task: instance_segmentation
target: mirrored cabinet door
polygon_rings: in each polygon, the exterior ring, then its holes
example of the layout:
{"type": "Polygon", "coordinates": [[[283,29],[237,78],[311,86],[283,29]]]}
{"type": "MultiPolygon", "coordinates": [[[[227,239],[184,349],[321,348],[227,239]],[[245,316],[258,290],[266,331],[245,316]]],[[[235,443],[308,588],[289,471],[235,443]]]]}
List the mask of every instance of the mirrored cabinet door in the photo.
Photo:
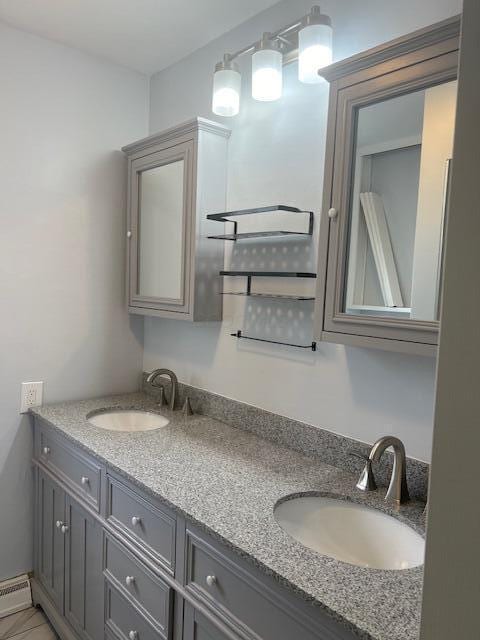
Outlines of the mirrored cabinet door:
{"type": "Polygon", "coordinates": [[[188,196],[190,190],[192,147],[192,143],[185,143],[134,161],[132,167],[134,173],[131,235],[130,239],[132,258],[130,293],[132,302],[140,302],[146,304],[154,304],[160,302],[181,308],[185,307],[188,283],[186,279],[187,225],[188,219],[191,214],[188,196]]]}
{"type": "Polygon", "coordinates": [[[455,18],[333,66],[333,74],[329,121],[330,144],[327,151],[331,184],[327,183],[321,243],[324,277],[321,284],[319,317],[321,340],[427,354],[434,353],[438,338],[443,262],[443,239],[447,211],[457,96],[458,22],[455,18]]]}

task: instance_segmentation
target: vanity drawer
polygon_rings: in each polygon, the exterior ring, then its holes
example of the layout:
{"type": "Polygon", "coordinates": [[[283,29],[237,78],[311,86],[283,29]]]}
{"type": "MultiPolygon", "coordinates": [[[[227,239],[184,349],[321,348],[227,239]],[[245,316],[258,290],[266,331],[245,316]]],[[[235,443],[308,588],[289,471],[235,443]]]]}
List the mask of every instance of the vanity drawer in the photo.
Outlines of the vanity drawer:
{"type": "Polygon", "coordinates": [[[36,445],[37,458],[66,484],[71,488],[92,507],[98,512],[100,508],[101,482],[101,467],[86,457],[70,448],[58,438],[51,435],[44,429],[40,428],[38,434],[36,445]]]}
{"type": "Polygon", "coordinates": [[[105,621],[106,629],[122,640],[165,640],[169,638],[169,635],[165,635],[157,628],[151,625],[138,609],[125,598],[107,581],[106,584],[106,614],[105,621]]]}
{"type": "Polygon", "coordinates": [[[151,503],[151,497],[148,502],[125,485],[109,475],[108,480],[108,491],[107,518],[109,522],[141,550],[174,576],[175,556],[176,520],[156,504],[151,503]]]}
{"type": "Polygon", "coordinates": [[[157,576],[144,566],[137,559],[110,536],[106,534],[104,541],[104,573],[108,580],[116,585],[119,590],[124,590],[151,621],[154,625],[158,627],[166,638],[169,627],[172,596],[172,589],[157,576]]]}
{"type": "Polygon", "coordinates": [[[281,596],[264,582],[254,576],[251,567],[243,568],[240,562],[234,562],[187,528],[187,557],[186,590],[209,607],[224,620],[229,620],[232,627],[243,637],[267,640],[291,640],[296,637],[305,640],[339,640],[346,637],[332,634],[328,626],[318,625],[302,615],[297,607],[290,604],[288,598],[281,596]]]}

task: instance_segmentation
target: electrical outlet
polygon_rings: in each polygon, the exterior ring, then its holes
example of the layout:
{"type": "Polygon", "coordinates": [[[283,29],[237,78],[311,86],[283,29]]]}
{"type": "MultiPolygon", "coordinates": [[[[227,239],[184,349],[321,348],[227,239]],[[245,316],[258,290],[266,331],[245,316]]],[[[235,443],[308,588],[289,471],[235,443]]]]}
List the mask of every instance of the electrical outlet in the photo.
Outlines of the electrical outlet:
{"type": "Polygon", "coordinates": [[[22,382],[21,389],[21,400],[20,413],[27,413],[29,408],[41,406],[43,398],[43,382],[22,382]]]}

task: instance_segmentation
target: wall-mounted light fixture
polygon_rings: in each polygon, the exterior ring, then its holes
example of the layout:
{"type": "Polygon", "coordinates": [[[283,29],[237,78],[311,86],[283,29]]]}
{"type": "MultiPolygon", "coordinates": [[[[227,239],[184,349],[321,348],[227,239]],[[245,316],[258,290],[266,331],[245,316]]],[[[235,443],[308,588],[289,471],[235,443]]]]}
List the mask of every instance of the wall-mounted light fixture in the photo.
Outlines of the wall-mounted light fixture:
{"type": "Polygon", "coordinates": [[[228,117],[237,115],[239,111],[241,84],[241,76],[237,65],[228,54],[224,54],[224,60],[216,64],[215,70],[213,88],[212,110],[215,114],[228,117]]]}
{"type": "Polygon", "coordinates": [[[311,12],[299,20],[273,33],[264,33],[260,41],[247,46],[232,54],[225,54],[223,60],[216,65],[214,75],[212,109],[214,114],[227,117],[237,115],[239,111],[241,78],[235,59],[246,54],[252,54],[252,97],[259,101],[271,101],[279,99],[282,93],[282,66],[298,60],[299,69],[298,75],[300,82],[311,84],[324,81],[318,74],[318,70],[332,62],[332,30],[330,17],[321,13],[319,6],[313,6],[311,12]]]}

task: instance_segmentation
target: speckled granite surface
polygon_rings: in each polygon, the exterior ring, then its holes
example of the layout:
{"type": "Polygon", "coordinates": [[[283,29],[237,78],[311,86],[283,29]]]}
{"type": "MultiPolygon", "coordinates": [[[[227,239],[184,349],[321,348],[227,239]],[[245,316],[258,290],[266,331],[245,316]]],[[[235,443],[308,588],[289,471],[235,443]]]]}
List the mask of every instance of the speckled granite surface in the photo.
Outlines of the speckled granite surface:
{"type": "MultiPolygon", "coordinates": [[[[276,414],[251,405],[181,383],[178,384],[178,406],[182,406],[186,395],[190,398],[195,412],[215,418],[232,426],[246,430],[277,444],[283,445],[310,456],[314,456],[331,465],[359,475],[363,467],[363,461],[348,454],[351,449],[365,455],[369,454],[372,443],[366,444],[315,426],[276,414]]],[[[410,494],[415,499],[426,501],[428,493],[429,464],[407,457],[407,477],[410,494]]],[[[393,466],[393,455],[387,451],[374,465],[375,478],[378,486],[388,486],[393,466]]],[[[146,383],[147,374],[143,373],[143,392],[158,398],[159,388],[146,383]]],[[[167,397],[169,397],[169,384],[167,378],[159,378],[154,385],[167,383],[167,397]]]]}
{"type": "MultiPolygon", "coordinates": [[[[387,511],[381,493],[363,494],[354,490],[355,476],[318,460],[205,416],[183,417],[179,411],[172,415],[167,409],[159,410],[153,399],[142,393],[137,393],[41,407],[33,411],[54,428],[147,492],[159,498],[226,544],[237,553],[312,604],[321,608],[359,638],[379,640],[417,640],[419,625],[423,568],[400,571],[371,570],[343,563],[313,552],[290,538],[273,519],[273,508],[277,501],[289,494],[316,492],[326,495],[340,495],[387,511]],[[122,433],[106,431],[94,427],[87,422],[86,415],[93,410],[115,407],[155,410],[171,419],[169,425],[159,430],[139,433],[122,433]]],[[[423,504],[412,503],[403,509],[400,518],[421,532],[423,504]]]]}

